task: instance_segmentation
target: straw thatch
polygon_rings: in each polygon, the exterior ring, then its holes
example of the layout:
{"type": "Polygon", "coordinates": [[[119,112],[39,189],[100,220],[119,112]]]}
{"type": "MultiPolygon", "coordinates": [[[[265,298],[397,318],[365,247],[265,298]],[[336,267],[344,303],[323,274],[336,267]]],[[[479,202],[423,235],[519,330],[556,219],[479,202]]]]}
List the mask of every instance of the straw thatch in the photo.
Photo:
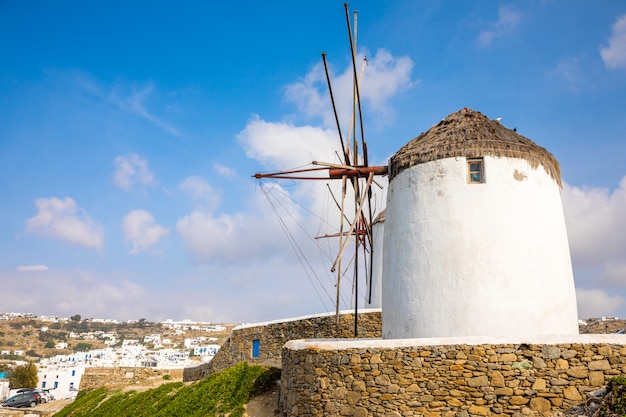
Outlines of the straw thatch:
{"type": "Polygon", "coordinates": [[[460,157],[473,158],[487,156],[517,158],[527,160],[534,169],[542,165],[547,172],[562,187],[560,168],[558,162],[551,153],[528,139],[505,127],[495,120],[491,120],[479,112],[465,108],[449,115],[438,124],[406,144],[389,161],[389,175],[391,180],[402,171],[415,165],[431,161],[452,157],[460,157]]]}

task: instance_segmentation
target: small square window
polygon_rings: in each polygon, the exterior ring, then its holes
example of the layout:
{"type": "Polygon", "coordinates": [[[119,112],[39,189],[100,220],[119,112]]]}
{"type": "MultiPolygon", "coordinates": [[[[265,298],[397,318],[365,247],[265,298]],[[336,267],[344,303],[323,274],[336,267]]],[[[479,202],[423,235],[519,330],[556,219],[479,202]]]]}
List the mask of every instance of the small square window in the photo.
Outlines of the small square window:
{"type": "Polygon", "coordinates": [[[467,182],[471,184],[477,184],[484,183],[483,160],[483,158],[479,158],[475,159],[467,159],[467,170],[468,174],[467,178],[467,182]]]}

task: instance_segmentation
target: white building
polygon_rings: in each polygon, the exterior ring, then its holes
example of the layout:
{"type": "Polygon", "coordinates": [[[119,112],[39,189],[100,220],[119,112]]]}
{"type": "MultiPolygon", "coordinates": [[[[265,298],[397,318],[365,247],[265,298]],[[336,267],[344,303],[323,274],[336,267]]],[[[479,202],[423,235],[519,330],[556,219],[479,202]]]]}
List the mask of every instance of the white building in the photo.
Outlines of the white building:
{"type": "Polygon", "coordinates": [[[528,139],[475,111],[464,109],[450,115],[398,151],[389,162],[389,183],[384,231],[382,316],[384,338],[443,337],[448,336],[578,334],[576,299],[570,256],[560,194],[561,180],[558,162],[551,154],[528,139]]]}
{"type": "Polygon", "coordinates": [[[69,362],[60,362],[52,364],[38,365],[38,387],[42,389],[50,389],[55,399],[60,399],[73,397],[79,389],[82,376],[85,370],[84,362],[75,363],[71,361],[69,362]]]}

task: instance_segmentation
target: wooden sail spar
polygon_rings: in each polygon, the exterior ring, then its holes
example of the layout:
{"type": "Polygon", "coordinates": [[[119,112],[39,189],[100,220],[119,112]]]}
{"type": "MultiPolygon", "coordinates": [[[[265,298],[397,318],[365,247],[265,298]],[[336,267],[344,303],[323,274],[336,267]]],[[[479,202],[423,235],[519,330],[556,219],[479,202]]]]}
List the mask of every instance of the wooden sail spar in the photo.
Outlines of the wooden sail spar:
{"type": "Polygon", "coordinates": [[[253,175],[254,178],[259,179],[267,178],[280,179],[313,180],[342,179],[344,176],[350,178],[356,177],[359,178],[367,178],[370,173],[377,175],[386,175],[388,172],[388,166],[359,166],[355,167],[347,166],[342,167],[326,168],[320,167],[285,171],[281,171],[270,173],[257,173],[253,175]],[[296,174],[322,172],[327,171],[327,176],[312,176],[298,175],[296,174]]]}
{"type": "Polygon", "coordinates": [[[354,12],[354,26],[351,26],[348,3],[344,3],[350,48],[352,66],[353,84],[352,88],[353,100],[348,141],[344,142],[334,97],[325,53],[322,53],[328,88],[342,150],[341,163],[337,164],[313,161],[313,167],[266,173],[257,173],[252,176],[257,179],[324,180],[342,180],[342,194],[340,203],[335,200],[340,210],[340,227],[338,233],[328,234],[323,237],[339,237],[339,250],[331,268],[332,272],[337,272],[337,289],[336,308],[337,324],[339,320],[340,284],[343,275],[341,262],[351,237],[354,237],[354,269],[353,288],[355,296],[354,333],[356,338],[358,331],[358,284],[359,250],[363,250],[366,255],[363,260],[370,288],[372,284],[373,239],[371,226],[373,215],[371,185],[375,184],[382,188],[374,179],[374,176],[388,175],[388,166],[370,166],[364,133],[359,80],[362,76],[367,60],[365,59],[359,76],[356,65],[356,43],[357,11],[354,12]],[[354,197],[354,211],[352,220],[345,218],[345,207],[348,181],[351,185],[354,197]],[[349,228],[344,230],[344,219],[348,220],[349,228]],[[360,142],[356,136],[360,132],[360,142]]]}

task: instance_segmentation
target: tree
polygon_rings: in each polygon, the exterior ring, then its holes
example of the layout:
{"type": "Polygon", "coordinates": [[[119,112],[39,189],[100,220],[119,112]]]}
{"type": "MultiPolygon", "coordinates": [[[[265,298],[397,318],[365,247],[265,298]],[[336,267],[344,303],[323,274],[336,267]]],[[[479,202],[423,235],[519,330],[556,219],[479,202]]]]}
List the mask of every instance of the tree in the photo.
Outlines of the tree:
{"type": "Polygon", "coordinates": [[[82,342],[78,342],[74,348],[73,347],[74,352],[80,352],[78,351],[85,352],[86,352],[92,349],[93,347],[93,345],[89,343],[82,342]]]}
{"type": "Polygon", "coordinates": [[[26,352],[26,356],[31,357],[41,357],[35,350],[31,349],[26,352]]]}
{"type": "Polygon", "coordinates": [[[24,365],[17,366],[10,372],[9,377],[9,383],[11,388],[36,388],[38,382],[37,371],[37,367],[32,361],[24,365]]]}
{"type": "Polygon", "coordinates": [[[79,314],[77,314],[70,317],[71,322],[72,321],[79,322],[81,321],[81,315],[79,314]]]}
{"type": "Polygon", "coordinates": [[[55,346],[55,345],[54,341],[48,341],[45,346],[45,348],[54,348],[55,346]]]}

